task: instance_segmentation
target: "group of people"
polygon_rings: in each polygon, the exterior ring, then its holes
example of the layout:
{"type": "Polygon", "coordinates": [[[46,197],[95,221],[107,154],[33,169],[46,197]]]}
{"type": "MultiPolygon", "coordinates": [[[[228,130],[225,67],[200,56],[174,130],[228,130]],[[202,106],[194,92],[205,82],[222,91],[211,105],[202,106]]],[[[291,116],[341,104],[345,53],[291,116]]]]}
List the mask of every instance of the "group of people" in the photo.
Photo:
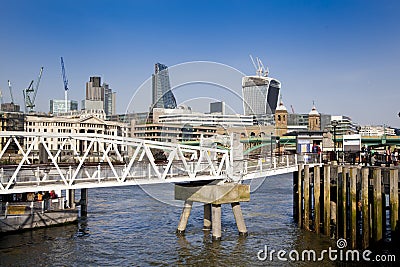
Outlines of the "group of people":
{"type": "Polygon", "coordinates": [[[35,193],[28,193],[27,196],[27,200],[30,201],[41,201],[49,199],[55,199],[59,196],[54,192],[56,191],[52,190],[50,191],[42,192],[42,191],[35,193]]]}
{"type": "Polygon", "coordinates": [[[373,150],[371,147],[363,146],[361,150],[362,163],[363,162],[367,167],[367,165],[374,166],[382,164],[392,164],[396,166],[398,165],[399,161],[399,153],[397,148],[391,149],[390,145],[385,149],[383,153],[379,153],[373,150]]]}

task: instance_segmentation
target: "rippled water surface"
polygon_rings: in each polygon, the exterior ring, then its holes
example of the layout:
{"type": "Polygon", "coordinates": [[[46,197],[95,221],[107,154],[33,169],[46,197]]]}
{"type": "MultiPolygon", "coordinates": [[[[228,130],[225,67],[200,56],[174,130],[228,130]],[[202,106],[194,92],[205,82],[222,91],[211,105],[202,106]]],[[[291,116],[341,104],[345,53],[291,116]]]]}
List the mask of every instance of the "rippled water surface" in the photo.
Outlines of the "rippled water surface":
{"type": "MultiPolygon", "coordinates": [[[[88,219],[77,224],[50,228],[7,235],[0,237],[0,266],[174,266],[178,265],[199,266],[254,266],[271,265],[282,266],[284,262],[272,261],[261,262],[257,258],[257,252],[267,246],[271,249],[280,250],[303,249],[312,248],[318,250],[326,249],[333,244],[328,238],[299,230],[292,220],[292,175],[283,175],[268,178],[258,187],[257,182],[253,182],[250,202],[241,204],[249,234],[248,238],[239,238],[230,205],[222,205],[222,242],[212,242],[211,235],[203,233],[203,208],[200,204],[194,206],[190,217],[185,237],[178,237],[175,233],[183,202],[173,200],[173,185],[154,185],[143,188],[137,186],[89,190],[89,208],[88,219]]],[[[287,262],[285,265],[298,266],[307,266],[311,263],[287,262]]],[[[321,266],[332,266],[332,262],[317,263],[321,266]]]]}

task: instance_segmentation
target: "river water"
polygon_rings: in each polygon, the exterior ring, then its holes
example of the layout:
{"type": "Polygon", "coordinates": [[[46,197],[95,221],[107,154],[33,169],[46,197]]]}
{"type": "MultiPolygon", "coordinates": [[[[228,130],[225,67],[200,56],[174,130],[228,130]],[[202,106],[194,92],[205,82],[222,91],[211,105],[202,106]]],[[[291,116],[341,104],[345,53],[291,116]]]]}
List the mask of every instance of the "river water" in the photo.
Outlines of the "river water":
{"type": "MultiPolygon", "coordinates": [[[[292,175],[282,175],[260,180],[254,180],[251,185],[251,201],[241,204],[249,234],[246,238],[239,238],[230,205],[222,205],[222,241],[213,242],[210,234],[203,233],[203,206],[194,205],[184,237],[178,237],[175,233],[182,207],[183,201],[173,201],[173,185],[155,185],[143,187],[135,186],[98,189],[89,189],[89,197],[88,218],[78,224],[48,228],[7,235],[0,237],[0,266],[208,266],[309,266],[312,262],[268,260],[262,261],[256,255],[267,246],[269,250],[286,250],[284,251],[311,249],[318,251],[331,247],[336,248],[336,244],[328,238],[298,229],[292,218],[292,175]]],[[[322,262],[312,263],[319,266],[334,266],[338,264],[327,259],[322,262]]],[[[266,253],[260,253],[261,258],[266,253]]]]}

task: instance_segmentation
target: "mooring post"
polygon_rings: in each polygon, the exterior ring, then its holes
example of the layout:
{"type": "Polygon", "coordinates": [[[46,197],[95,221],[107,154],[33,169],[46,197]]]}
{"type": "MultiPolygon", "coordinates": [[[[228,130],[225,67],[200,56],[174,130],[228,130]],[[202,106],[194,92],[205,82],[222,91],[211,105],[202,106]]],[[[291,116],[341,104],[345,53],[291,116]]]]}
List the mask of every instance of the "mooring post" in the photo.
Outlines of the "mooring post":
{"type": "Polygon", "coordinates": [[[88,189],[84,188],[82,188],[81,191],[81,197],[80,201],[81,211],[81,217],[87,217],[87,213],[88,199],[88,189]]]}
{"type": "Polygon", "coordinates": [[[324,234],[328,236],[330,236],[330,219],[331,221],[330,214],[330,165],[324,165],[324,234]]]}
{"type": "Polygon", "coordinates": [[[354,249],[356,248],[357,222],[357,215],[356,217],[357,212],[356,207],[357,209],[356,192],[357,168],[355,167],[351,167],[350,170],[350,222],[350,238],[351,248],[354,249]]]}
{"type": "Polygon", "coordinates": [[[315,217],[314,215],[315,221],[315,231],[318,235],[320,232],[320,166],[316,165],[318,166],[314,166],[314,211],[315,217]]]}
{"type": "Polygon", "coordinates": [[[184,234],[188,221],[191,211],[193,203],[192,201],[185,201],[180,220],[178,225],[177,234],[184,234]]]}
{"type": "Polygon", "coordinates": [[[347,183],[348,169],[347,167],[343,167],[343,172],[342,176],[343,180],[342,195],[342,205],[343,209],[342,210],[343,234],[343,238],[346,239],[347,237],[347,183]]]}
{"type": "Polygon", "coordinates": [[[211,224],[212,226],[211,219],[211,204],[209,203],[205,203],[204,206],[204,223],[203,230],[207,231],[211,230],[211,224]]]}
{"type": "Polygon", "coordinates": [[[239,233],[239,235],[243,236],[247,236],[247,230],[242,212],[239,201],[234,203],[231,203],[232,208],[235,219],[239,233]]]}
{"type": "Polygon", "coordinates": [[[68,189],[66,190],[67,200],[67,204],[69,208],[74,209],[75,209],[76,206],[75,201],[75,189],[68,189]]]}
{"type": "Polygon", "coordinates": [[[297,183],[298,193],[297,205],[298,215],[297,220],[299,228],[303,227],[302,226],[303,207],[302,203],[303,195],[303,185],[302,180],[303,182],[303,166],[301,163],[298,167],[298,179],[297,183]]]}
{"type": "Polygon", "coordinates": [[[381,183],[382,179],[381,174],[381,169],[379,168],[374,168],[373,173],[373,201],[374,199],[373,206],[373,240],[376,242],[381,240],[382,238],[382,190],[381,183]]]}
{"type": "Polygon", "coordinates": [[[299,196],[298,191],[298,180],[299,172],[298,170],[294,172],[293,173],[293,217],[294,221],[298,221],[298,208],[299,210],[298,204],[298,200],[299,196]]]}
{"type": "Polygon", "coordinates": [[[369,246],[369,240],[370,236],[369,229],[369,199],[368,195],[369,181],[369,169],[367,168],[363,168],[362,171],[362,178],[361,176],[362,181],[361,190],[362,190],[361,194],[362,202],[362,248],[365,249],[369,246]]]}
{"type": "Polygon", "coordinates": [[[336,238],[339,238],[340,224],[340,215],[341,217],[340,210],[341,206],[340,208],[341,203],[340,199],[341,195],[341,187],[340,183],[342,182],[342,166],[337,165],[337,170],[336,189],[336,221],[335,234],[336,238]]]}
{"type": "Polygon", "coordinates": [[[220,240],[221,238],[221,205],[219,204],[212,204],[212,236],[213,240],[220,240]]]}
{"type": "Polygon", "coordinates": [[[305,230],[310,230],[309,226],[310,210],[310,202],[309,195],[310,191],[309,188],[310,184],[310,180],[309,165],[305,165],[304,168],[304,222],[303,222],[305,230]]]}
{"type": "Polygon", "coordinates": [[[390,169],[390,204],[391,228],[392,236],[394,236],[394,232],[395,232],[398,221],[399,198],[398,193],[398,169],[390,169]]]}

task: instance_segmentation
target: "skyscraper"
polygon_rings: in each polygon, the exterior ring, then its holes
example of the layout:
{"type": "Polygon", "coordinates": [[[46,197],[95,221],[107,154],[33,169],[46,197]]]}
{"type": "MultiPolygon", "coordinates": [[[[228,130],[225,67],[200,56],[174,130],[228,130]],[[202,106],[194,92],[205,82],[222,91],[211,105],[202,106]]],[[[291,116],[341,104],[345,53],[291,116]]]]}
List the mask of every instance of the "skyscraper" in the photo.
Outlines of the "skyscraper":
{"type": "Polygon", "coordinates": [[[246,76],[242,78],[242,87],[243,99],[244,111],[245,115],[253,115],[260,116],[268,114],[274,114],[277,107],[280,92],[281,84],[278,80],[265,76],[246,76]]]}
{"type": "Polygon", "coordinates": [[[113,90],[110,87],[109,89],[109,84],[103,83],[102,88],[103,86],[104,92],[104,110],[107,116],[108,115],[113,115],[115,114],[116,102],[116,93],[111,91],[113,90]]]}
{"type": "Polygon", "coordinates": [[[101,85],[101,77],[90,77],[90,81],[86,83],[86,100],[99,101],[104,101],[104,89],[101,85]]]}
{"type": "Polygon", "coordinates": [[[168,67],[165,65],[156,62],[155,67],[155,72],[152,76],[152,108],[164,108],[173,109],[177,107],[176,100],[171,90],[171,87],[169,77],[168,67]]]}

